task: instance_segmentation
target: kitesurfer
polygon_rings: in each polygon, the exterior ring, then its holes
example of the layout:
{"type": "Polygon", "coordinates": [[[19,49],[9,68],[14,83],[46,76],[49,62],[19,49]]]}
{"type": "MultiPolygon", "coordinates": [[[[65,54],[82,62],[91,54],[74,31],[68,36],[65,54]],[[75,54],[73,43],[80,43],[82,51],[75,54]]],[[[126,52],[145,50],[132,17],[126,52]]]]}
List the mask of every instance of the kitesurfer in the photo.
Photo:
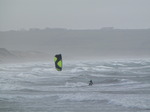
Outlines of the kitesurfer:
{"type": "Polygon", "coordinates": [[[89,82],[89,86],[92,86],[93,85],[93,81],[91,79],[89,82]]]}

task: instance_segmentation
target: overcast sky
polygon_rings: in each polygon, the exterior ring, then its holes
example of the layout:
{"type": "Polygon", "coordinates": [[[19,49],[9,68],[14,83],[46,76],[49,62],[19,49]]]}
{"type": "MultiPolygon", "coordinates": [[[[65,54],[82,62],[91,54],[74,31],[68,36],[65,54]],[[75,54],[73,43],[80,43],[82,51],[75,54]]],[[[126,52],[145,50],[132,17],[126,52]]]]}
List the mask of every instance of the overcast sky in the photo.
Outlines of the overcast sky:
{"type": "Polygon", "coordinates": [[[127,29],[125,28],[135,29],[150,28],[150,0],[0,0],[0,31],[11,30],[29,29],[32,28],[42,28],[42,29],[47,27],[52,28],[57,28],[78,29],[99,29],[103,27],[111,27],[120,28],[127,29]]]}

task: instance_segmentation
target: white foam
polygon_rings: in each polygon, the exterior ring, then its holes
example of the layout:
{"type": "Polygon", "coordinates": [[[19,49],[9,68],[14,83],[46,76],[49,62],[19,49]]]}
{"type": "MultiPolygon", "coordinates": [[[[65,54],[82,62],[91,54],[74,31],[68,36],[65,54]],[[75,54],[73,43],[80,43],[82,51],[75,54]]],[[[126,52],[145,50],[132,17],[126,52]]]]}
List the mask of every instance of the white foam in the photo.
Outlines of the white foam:
{"type": "Polygon", "coordinates": [[[76,101],[81,101],[94,100],[101,100],[104,98],[100,97],[98,96],[100,95],[88,93],[75,93],[73,94],[59,94],[58,97],[59,95],[59,100],[63,100],[76,101]]]}
{"type": "Polygon", "coordinates": [[[144,95],[133,94],[135,95],[129,94],[131,95],[114,95],[112,99],[111,97],[110,103],[116,104],[117,105],[121,105],[125,107],[134,107],[144,109],[150,108],[149,106],[150,104],[150,95],[147,94],[143,96],[144,95]]]}
{"type": "Polygon", "coordinates": [[[65,86],[68,87],[78,87],[87,86],[89,84],[81,82],[73,83],[66,82],[65,86]]]}
{"type": "Polygon", "coordinates": [[[88,67],[75,67],[77,68],[73,68],[71,71],[71,73],[76,73],[84,71],[87,71],[88,69],[88,67]]]}
{"type": "Polygon", "coordinates": [[[59,95],[59,100],[63,100],[76,101],[81,101],[79,102],[86,101],[100,101],[104,100],[113,105],[119,105],[130,108],[130,107],[134,107],[138,108],[145,109],[149,108],[150,102],[150,95],[148,95],[148,94],[144,96],[136,94],[120,94],[122,95],[118,94],[104,94],[93,92],[87,93],[83,92],[85,93],[76,93],[72,94],[74,93],[68,94],[59,94],[58,97],[59,95]]]}

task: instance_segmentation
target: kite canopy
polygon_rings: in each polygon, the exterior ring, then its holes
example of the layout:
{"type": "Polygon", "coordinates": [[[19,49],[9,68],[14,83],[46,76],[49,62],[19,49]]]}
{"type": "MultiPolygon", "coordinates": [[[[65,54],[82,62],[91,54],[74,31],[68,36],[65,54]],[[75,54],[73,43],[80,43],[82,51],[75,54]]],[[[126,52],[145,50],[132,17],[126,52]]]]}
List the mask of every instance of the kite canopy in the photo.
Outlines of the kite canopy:
{"type": "Polygon", "coordinates": [[[58,71],[62,71],[62,58],[61,54],[56,54],[54,58],[55,66],[56,70],[58,71]]]}

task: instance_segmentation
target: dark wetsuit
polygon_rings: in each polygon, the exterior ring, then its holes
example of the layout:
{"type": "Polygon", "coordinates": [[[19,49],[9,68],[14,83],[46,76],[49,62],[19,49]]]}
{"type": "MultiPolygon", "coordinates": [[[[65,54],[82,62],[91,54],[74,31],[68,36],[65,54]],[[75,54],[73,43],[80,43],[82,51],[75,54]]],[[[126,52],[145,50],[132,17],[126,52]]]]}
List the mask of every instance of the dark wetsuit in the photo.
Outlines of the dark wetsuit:
{"type": "Polygon", "coordinates": [[[92,86],[93,84],[92,80],[89,81],[89,86],[92,86]]]}

